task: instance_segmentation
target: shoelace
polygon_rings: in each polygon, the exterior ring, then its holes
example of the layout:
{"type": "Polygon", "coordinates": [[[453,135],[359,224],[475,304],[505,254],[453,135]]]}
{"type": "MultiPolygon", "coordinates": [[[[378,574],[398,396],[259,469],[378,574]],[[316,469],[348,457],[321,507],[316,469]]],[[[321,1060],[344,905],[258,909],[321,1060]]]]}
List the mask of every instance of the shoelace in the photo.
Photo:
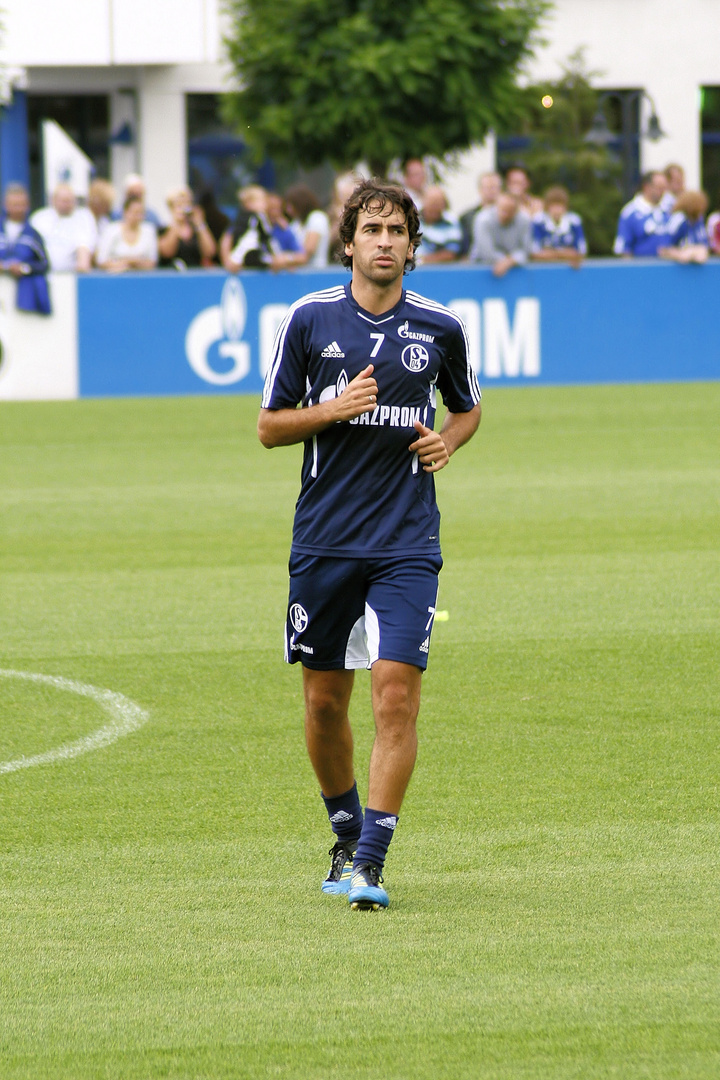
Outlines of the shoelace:
{"type": "Polygon", "coordinates": [[[352,862],[353,852],[341,842],[337,842],[328,852],[331,857],[331,868],[329,878],[333,880],[339,880],[346,862],[352,862]]]}
{"type": "Polygon", "coordinates": [[[371,864],[367,864],[362,867],[359,870],[365,878],[368,884],[375,887],[384,881],[384,879],[378,867],[371,864]]]}

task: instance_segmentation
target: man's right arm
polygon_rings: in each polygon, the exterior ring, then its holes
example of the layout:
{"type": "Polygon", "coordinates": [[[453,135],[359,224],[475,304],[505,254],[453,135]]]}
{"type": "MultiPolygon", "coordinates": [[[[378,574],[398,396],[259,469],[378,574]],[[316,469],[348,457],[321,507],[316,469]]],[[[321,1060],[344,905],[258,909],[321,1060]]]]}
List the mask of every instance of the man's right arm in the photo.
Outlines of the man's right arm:
{"type": "Polygon", "coordinates": [[[631,258],[633,254],[633,246],[632,223],[630,216],[621,214],[618,223],[616,236],[613,247],[613,251],[615,255],[625,258],[631,258]]]}
{"type": "Polygon", "coordinates": [[[258,420],[258,435],[261,442],[266,448],[296,444],[311,438],[335,423],[353,419],[363,413],[372,412],[376,406],[378,390],[376,381],[372,375],[374,368],[371,363],[354,378],[340,395],[330,400],[301,408],[262,408],[258,420]]]}

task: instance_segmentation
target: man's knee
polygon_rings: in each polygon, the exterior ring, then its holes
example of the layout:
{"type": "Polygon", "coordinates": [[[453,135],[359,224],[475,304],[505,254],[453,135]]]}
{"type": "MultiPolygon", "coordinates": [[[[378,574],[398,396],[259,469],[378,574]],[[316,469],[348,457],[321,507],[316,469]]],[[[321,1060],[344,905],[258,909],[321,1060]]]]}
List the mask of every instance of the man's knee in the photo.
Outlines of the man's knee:
{"type": "Polygon", "coordinates": [[[309,675],[307,668],[304,683],[306,714],[308,721],[320,726],[329,725],[340,722],[346,718],[351,686],[351,681],[346,678],[347,672],[313,672],[309,675]]]}
{"type": "Polygon", "coordinates": [[[373,700],[376,723],[379,729],[388,734],[401,736],[408,728],[414,726],[419,711],[420,695],[420,673],[404,664],[397,664],[378,673],[373,690],[373,700]]]}

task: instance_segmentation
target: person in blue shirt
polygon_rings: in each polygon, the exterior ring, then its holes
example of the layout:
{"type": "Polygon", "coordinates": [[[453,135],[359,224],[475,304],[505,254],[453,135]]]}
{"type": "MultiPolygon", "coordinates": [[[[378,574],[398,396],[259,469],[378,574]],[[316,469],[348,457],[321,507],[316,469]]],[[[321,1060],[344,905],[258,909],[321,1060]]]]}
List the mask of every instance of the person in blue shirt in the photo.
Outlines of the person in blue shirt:
{"type": "Polygon", "coordinates": [[[658,253],[662,258],[682,263],[705,263],[709,256],[709,239],[705,221],[708,205],[707,195],[701,191],[686,191],[679,195],[675,204],[675,209],[669,220],[668,229],[667,246],[660,249],[658,253]]]}
{"type": "Polygon", "coordinates": [[[667,182],[663,172],[648,172],[642,178],[640,191],[621,211],[618,223],[617,234],[613,248],[614,254],[627,258],[632,257],[656,257],[660,248],[667,245],[669,215],[662,205],[662,201],[667,189],[667,182]]]}
{"type": "Polygon", "coordinates": [[[423,252],[419,260],[422,265],[428,265],[456,261],[459,257],[462,245],[462,229],[456,216],[450,212],[446,195],[442,188],[437,186],[427,187],[424,193],[420,218],[423,236],[423,252]]]}
{"type": "Polygon", "coordinates": [[[388,894],[381,884],[385,858],[415,761],[421,676],[427,662],[441,560],[434,476],[473,435],[480,421],[480,391],[469,361],[465,329],[459,317],[442,305],[403,288],[403,273],[413,268],[420,237],[418,213],[408,192],[381,181],[362,181],[346,203],[340,224],[343,263],[352,270],[351,282],[309,294],[293,304],[279,329],[263,394],[257,433],[266,448],[304,443],[301,489],[296,506],[290,562],[290,590],[286,627],[286,660],[303,663],[306,743],[335,838],[323,892],[346,894],[353,908],[374,909],[388,906],[388,894]],[[355,668],[370,667],[376,735],[371,757],[367,805],[363,818],[353,767],[353,740],[348,715],[355,668]],[[433,430],[438,389],[448,410],[440,431],[433,430]]]}
{"type": "Polygon", "coordinates": [[[579,215],[569,210],[569,194],[563,186],[550,187],[545,194],[543,202],[544,209],[532,218],[532,235],[531,258],[535,261],[565,261],[576,267],[580,266],[583,258],[588,252],[582,222],[579,215]]]}
{"type": "Polygon", "coordinates": [[[43,240],[39,232],[29,224],[28,217],[30,204],[27,190],[20,184],[13,183],[8,185],[4,193],[3,210],[0,220],[0,270],[13,276],[17,282],[16,305],[19,310],[41,314],[51,314],[51,304],[46,276],[49,264],[43,240]]]}

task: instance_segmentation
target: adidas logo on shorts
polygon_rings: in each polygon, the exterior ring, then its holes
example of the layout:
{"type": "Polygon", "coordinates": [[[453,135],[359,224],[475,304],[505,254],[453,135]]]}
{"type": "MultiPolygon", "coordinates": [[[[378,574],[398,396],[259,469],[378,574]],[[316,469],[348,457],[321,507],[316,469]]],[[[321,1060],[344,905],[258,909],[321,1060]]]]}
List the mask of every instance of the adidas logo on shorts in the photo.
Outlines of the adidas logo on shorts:
{"type": "Polygon", "coordinates": [[[429,651],[429,641],[431,640],[427,637],[419,647],[419,651],[426,653],[430,652],[429,651]]]}
{"type": "Polygon", "coordinates": [[[327,358],[345,358],[345,354],[341,349],[337,341],[334,341],[322,351],[321,356],[327,358]]]}

